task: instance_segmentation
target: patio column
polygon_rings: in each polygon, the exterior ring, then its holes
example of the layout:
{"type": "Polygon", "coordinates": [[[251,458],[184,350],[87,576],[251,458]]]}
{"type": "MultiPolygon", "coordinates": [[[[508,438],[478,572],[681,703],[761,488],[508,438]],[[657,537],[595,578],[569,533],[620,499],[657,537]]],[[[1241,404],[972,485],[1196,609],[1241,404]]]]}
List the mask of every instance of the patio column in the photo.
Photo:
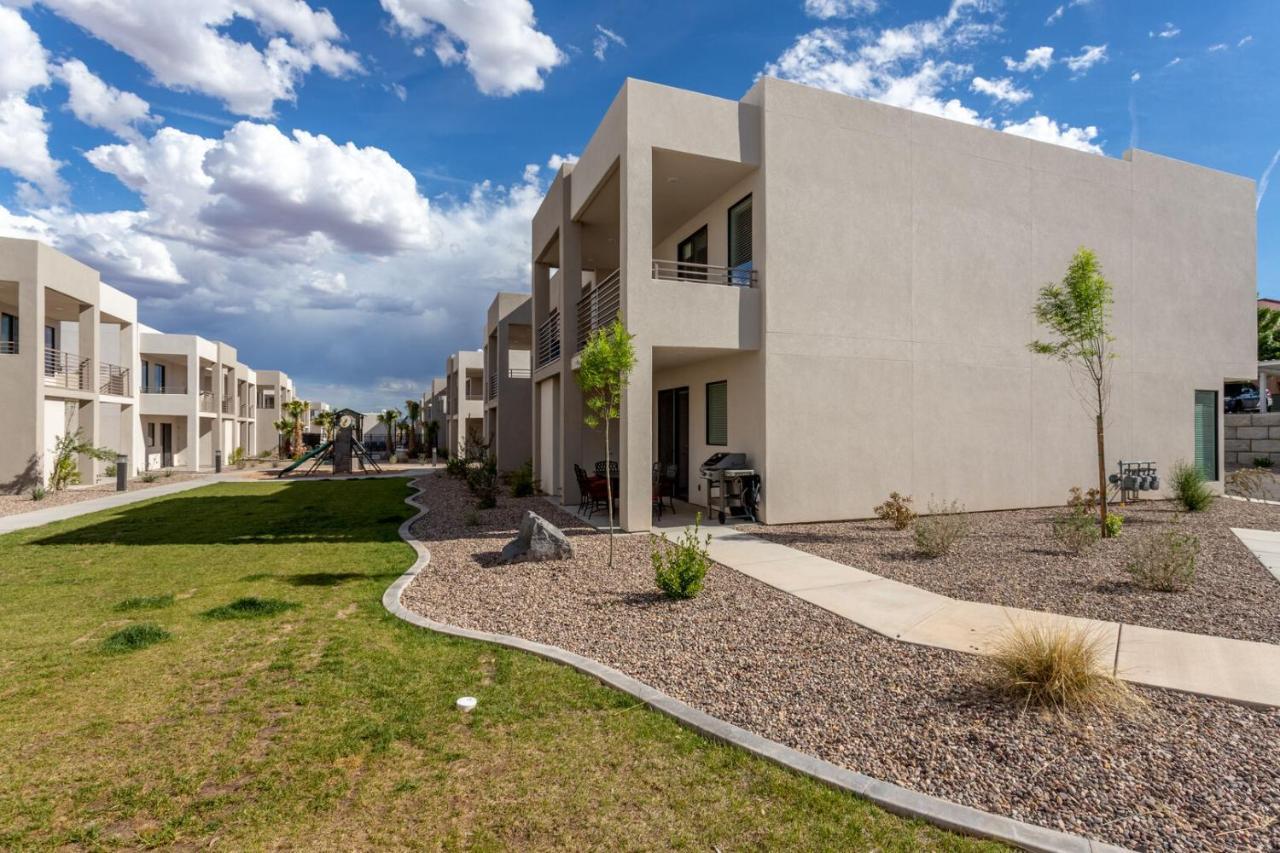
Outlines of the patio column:
{"type": "MultiPolygon", "coordinates": [[[[84,438],[90,444],[96,446],[100,443],[100,416],[98,399],[99,387],[99,354],[98,350],[100,313],[97,305],[82,305],[78,317],[78,351],[77,358],[86,360],[82,376],[92,397],[79,405],[78,422],[84,438]]],[[[91,485],[97,483],[97,469],[100,463],[91,456],[81,455],[77,461],[82,484],[91,485]]]]}
{"type": "Polygon", "coordinates": [[[582,463],[583,397],[571,364],[577,353],[577,306],[582,293],[581,225],[571,219],[571,195],[572,177],[571,173],[564,181],[560,234],[560,283],[561,349],[559,395],[560,404],[558,465],[559,469],[558,484],[561,503],[567,505],[576,502],[577,488],[573,465],[582,463]]]}
{"type": "Polygon", "coordinates": [[[621,490],[619,521],[622,528],[629,531],[643,531],[651,528],[652,498],[651,467],[653,454],[652,437],[652,331],[646,324],[663,323],[662,310],[644,310],[643,293],[651,279],[652,251],[652,152],[649,144],[629,140],[620,165],[620,218],[621,300],[624,323],[634,339],[636,363],[622,401],[619,433],[621,490]]]}

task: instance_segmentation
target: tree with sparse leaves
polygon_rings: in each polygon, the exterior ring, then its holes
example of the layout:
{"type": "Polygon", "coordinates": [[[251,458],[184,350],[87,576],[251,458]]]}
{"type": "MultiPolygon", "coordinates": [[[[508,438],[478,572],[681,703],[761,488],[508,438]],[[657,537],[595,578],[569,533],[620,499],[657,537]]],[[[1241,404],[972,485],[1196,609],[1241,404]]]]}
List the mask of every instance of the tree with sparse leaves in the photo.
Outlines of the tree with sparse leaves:
{"type": "Polygon", "coordinates": [[[1257,334],[1258,340],[1257,355],[1258,361],[1268,361],[1280,359],[1280,311],[1270,308],[1258,307],[1257,312],[1257,334]]]}
{"type": "Polygon", "coordinates": [[[1100,529],[1104,537],[1109,535],[1107,524],[1107,490],[1104,423],[1110,387],[1110,364],[1116,355],[1109,349],[1114,340],[1108,329],[1113,301],[1112,287],[1103,275],[1096,253],[1084,247],[1079,247],[1061,283],[1041,287],[1033,313],[1038,323],[1048,329],[1054,337],[1048,341],[1035,340],[1029,346],[1033,352],[1053,357],[1067,365],[1087,380],[1087,390],[1080,396],[1095,420],[1099,501],[1098,508],[1100,529]]]}
{"type": "Polygon", "coordinates": [[[607,508],[609,524],[609,568],[613,567],[614,545],[614,527],[612,478],[608,469],[610,459],[609,422],[618,420],[623,395],[636,361],[632,335],[628,333],[620,318],[615,318],[611,325],[594,330],[580,354],[580,366],[577,376],[577,381],[583,392],[586,411],[584,417],[585,424],[591,428],[603,427],[605,443],[607,498],[607,508]]]}

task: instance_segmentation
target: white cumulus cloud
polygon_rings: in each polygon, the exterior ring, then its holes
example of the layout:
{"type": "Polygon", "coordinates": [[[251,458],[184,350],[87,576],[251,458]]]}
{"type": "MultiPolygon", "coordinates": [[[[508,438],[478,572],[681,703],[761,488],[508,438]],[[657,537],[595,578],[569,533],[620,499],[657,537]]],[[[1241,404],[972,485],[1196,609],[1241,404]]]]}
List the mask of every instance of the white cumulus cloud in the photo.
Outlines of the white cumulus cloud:
{"type": "Polygon", "coordinates": [[[381,0],[382,7],[392,18],[396,26],[410,38],[431,40],[433,50],[442,64],[465,63],[480,91],[488,95],[510,96],[526,90],[541,90],[544,85],[543,75],[567,59],[550,36],[537,30],[533,5],[527,0],[381,0]]]}
{"type": "Polygon", "coordinates": [[[1032,97],[1031,91],[1018,88],[1011,78],[988,79],[981,77],[976,77],[970,82],[972,90],[989,96],[998,101],[1013,104],[1023,103],[1032,97]]]}
{"type": "Polygon", "coordinates": [[[875,12],[879,5],[878,0],[805,0],[804,7],[806,14],[812,17],[824,20],[835,18],[848,18],[863,14],[869,14],[875,12]]]}
{"type": "Polygon", "coordinates": [[[1023,73],[1035,70],[1044,71],[1050,67],[1053,61],[1054,48],[1049,46],[1042,46],[1026,50],[1023,60],[1016,60],[1007,56],[1003,57],[1003,62],[1008,70],[1023,73]]]}
{"type": "Polygon", "coordinates": [[[1060,125],[1050,118],[1037,113],[1030,119],[1020,122],[1008,122],[1001,128],[1004,132],[1031,139],[1063,146],[1090,153],[1103,154],[1102,148],[1094,142],[1098,135],[1098,130],[1094,125],[1082,128],[1060,125]]]}
{"type": "Polygon", "coordinates": [[[56,77],[67,85],[69,96],[67,106],[77,118],[86,124],[104,129],[124,139],[131,140],[142,139],[136,126],[156,123],[160,120],[151,114],[149,104],[136,94],[112,87],[97,76],[80,60],[74,59],[63,63],[55,69],[56,77]]]}
{"type": "Polygon", "coordinates": [[[61,163],[53,158],[48,148],[48,126],[43,109],[30,101],[28,95],[32,90],[50,85],[50,77],[46,53],[37,35],[17,10],[0,4],[0,169],[7,169],[47,196],[55,198],[65,194],[66,188],[58,173],[61,163]]]}
{"type": "Polygon", "coordinates": [[[1101,45],[1084,45],[1079,54],[1064,58],[1064,62],[1074,75],[1082,75],[1095,65],[1107,61],[1108,44],[1101,45]]]}
{"type": "Polygon", "coordinates": [[[1159,38],[1168,39],[1178,36],[1181,32],[1180,28],[1171,22],[1166,22],[1160,30],[1156,31],[1155,30],[1149,31],[1149,38],[1159,38]]]}

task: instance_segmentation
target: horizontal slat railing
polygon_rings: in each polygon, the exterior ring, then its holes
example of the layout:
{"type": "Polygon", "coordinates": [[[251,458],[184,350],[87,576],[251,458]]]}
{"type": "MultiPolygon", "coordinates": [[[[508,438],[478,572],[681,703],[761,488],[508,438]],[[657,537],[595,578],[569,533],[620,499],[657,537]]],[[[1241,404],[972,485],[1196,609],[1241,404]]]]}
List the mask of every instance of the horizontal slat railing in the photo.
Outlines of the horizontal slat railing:
{"type": "Polygon", "coordinates": [[[74,390],[90,390],[88,371],[89,359],[54,349],[46,349],[44,359],[44,385],[74,390]]]}
{"type": "Polygon", "coordinates": [[[577,351],[582,351],[592,332],[609,324],[619,316],[621,308],[620,297],[620,270],[614,270],[579,299],[577,310],[577,351]]]}
{"type": "Polygon", "coordinates": [[[14,354],[18,354],[19,350],[18,342],[15,340],[2,340],[0,343],[0,355],[14,354]]]}
{"type": "Polygon", "coordinates": [[[130,370],[117,365],[104,362],[99,362],[99,393],[120,396],[132,396],[130,385],[130,370]]]}
{"type": "Polygon", "coordinates": [[[561,328],[559,311],[553,310],[539,326],[537,336],[537,366],[541,367],[550,364],[559,359],[561,354],[560,335],[561,328]]]}
{"type": "Polygon", "coordinates": [[[144,385],[141,389],[141,393],[146,394],[157,394],[178,395],[187,393],[186,386],[168,385],[144,385]]]}
{"type": "Polygon", "coordinates": [[[732,268],[724,266],[659,259],[653,259],[653,278],[658,280],[683,281],[742,287],[755,287],[758,280],[757,273],[754,269],[732,268]]]}
{"type": "Polygon", "coordinates": [[[215,407],[214,398],[212,392],[202,390],[199,394],[199,407],[201,411],[212,413],[215,411],[215,407]]]}

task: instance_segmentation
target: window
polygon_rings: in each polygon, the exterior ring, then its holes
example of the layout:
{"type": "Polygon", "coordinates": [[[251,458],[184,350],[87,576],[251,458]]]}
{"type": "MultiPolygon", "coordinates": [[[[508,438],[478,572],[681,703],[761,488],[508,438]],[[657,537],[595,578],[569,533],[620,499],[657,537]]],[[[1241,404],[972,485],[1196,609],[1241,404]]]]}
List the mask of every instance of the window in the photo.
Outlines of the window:
{"type": "Polygon", "coordinates": [[[708,261],[708,244],[707,227],[705,225],[677,245],[677,259],[679,263],[677,277],[681,279],[706,280],[705,266],[708,261]]]}
{"type": "Polygon", "coordinates": [[[0,353],[18,353],[18,317],[7,313],[0,313],[0,353]]]}
{"type": "Polygon", "coordinates": [[[167,378],[166,365],[157,363],[154,367],[154,386],[163,391],[167,390],[167,378]]]}
{"type": "Polygon", "coordinates": [[[728,265],[730,269],[730,284],[750,285],[753,266],[752,207],[752,196],[748,195],[730,208],[728,212],[728,265]]]}
{"type": "Polygon", "coordinates": [[[716,446],[724,446],[728,444],[727,381],[719,381],[706,384],[706,444],[716,446]]]}
{"type": "Polygon", "coordinates": [[[150,421],[147,425],[147,435],[146,442],[147,446],[155,446],[156,442],[156,424],[150,421]]]}
{"type": "Polygon", "coordinates": [[[150,363],[148,359],[141,359],[141,374],[143,382],[143,391],[145,392],[152,391],[150,363]]]}
{"type": "Polygon", "coordinates": [[[1194,464],[1205,480],[1214,481],[1218,480],[1218,395],[1216,391],[1196,390],[1194,400],[1194,464]]]}

